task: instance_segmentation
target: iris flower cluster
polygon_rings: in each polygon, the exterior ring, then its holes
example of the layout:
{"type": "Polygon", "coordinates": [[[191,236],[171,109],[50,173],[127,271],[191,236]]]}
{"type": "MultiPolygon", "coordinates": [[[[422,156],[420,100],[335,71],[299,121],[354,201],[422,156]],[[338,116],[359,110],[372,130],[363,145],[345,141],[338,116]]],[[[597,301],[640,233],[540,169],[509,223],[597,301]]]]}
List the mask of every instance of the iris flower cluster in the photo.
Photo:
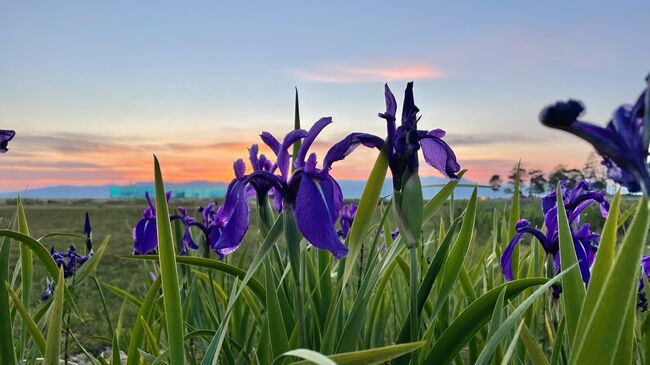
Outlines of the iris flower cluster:
{"type": "MultiPolygon", "coordinates": [[[[579,101],[571,99],[565,102],[558,102],[543,109],[539,118],[544,125],[569,132],[591,143],[603,159],[603,163],[607,168],[609,177],[632,192],[642,191],[645,195],[650,195],[650,174],[648,170],[648,150],[650,138],[650,99],[646,88],[632,105],[623,105],[616,109],[606,127],[599,126],[579,120],[585,109],[584,105],[579,101]]],[[[650,83],[650,76],[646,81],[650,83]]]]}
{"type": "Polygon", "coordinates": [[[269,132],[263,132],[260,136],[263,142],[272,150],[276,157],[276,163],[259,162],[268,160],[257,157],[257,148],[251,148],[250,158],[253,170],[250,174],[245,174],[246,167],[242,159],[235,161],[235,178],[228,187],[224,204],[232,213],[216,248],[224,250],[236,250],[241,243],[249,225],[249,212],[246,196],[247,189],[253,189],[258,197],[264,197],[273,190],[275,209],[290,214],[294,214],[299,231],[311,245],[317,248],[330,251],[338,259],[346,256],[348,249],[339,239],[335,224],[343,204],[343,196],[339,185],[329,173],[333,163],[346,157],[352,151],[330,149],[319,169],[316,153],[309,153],[310,148],[322,130],[333,121],[330,117],[319,119],[308,131],[300,129],[289,132],[281,142],[269,132]],[[298,141],[302,142],[293,163],[293,171],[291,171],[291,155],[288,148],[298,141]]]}
{"type": "MultiPolygon", "coordinates": [[[[85,213],[84,232],[86,239],[86,255],[79,254],[74,244],[69,246],[68,250],[65,252],[60,252],[51,247],[50,254],[58,267],[63,268],[64,274],[64,278],[68,278],[73,276],[75,272],[93,256],[92,241],[92,228],[88,212],[85,213]]],[[[49,280],[46,289],[41,297],[43,301],[49,299],[53,294],[55,287],[54,281],[49,280]]]]}
{"type": "MultiPolygon", "coordinates": [[[[170,221],[179,221],[183,224],[184,230],[183,237],[179,243],[180,255],[187,255],[189,249],[195,250],[200,248],[194,240],[191,233],[191,228],[194,227],[199,229],[205,237],[205,241],[211,249],[222,257],[231,252],[230,250],[217,248],[216,244],[220,237],[225,226],[228,221],[228,209],[225,205],[218,207],[213,200],[205,207],[200,207],[198,210],[201,216],[201,221],[197,220],[189,214],[187,209],[183,207],[178,207],[179,214],[170,215],[170,221]]],[[[133,229],[134,249],[134,253],[139,255],[146,254],[155,253],[158,245],[157,237],[156,214],[155,207],[148,192],[145,195],[148,205],[143,212],[142,216],[133,229]]],[[[167,203],[169,203],[173,194],[169,190],[166,194],[167,203]]]]}
{"type": "MultiPolygon", "coordinates": [[[[609,208],[609,204],[603,192],[593,190],[587,182],[580,182],[572,189],[568,187],[566,182],[561,182],[561,188],[562,200],[567,213],[575,250],[582,278],[586,285],[590,278],[590,269],[595,257],[600,235],[591,231],[588,223],[580,223],[580,214],[591,204],[598,204],[602,216],[606,217],[609,208]]],[[[512,266],[512,257],[514,249],[524,235],[529,234],[536,238],[541,245],[552,263],[555,273],[559,273],[560,269],[559,239],[557,217],[557,194],[554,190],[542,199],[541,207],[544,217],[545,233],[533,227],[528,220],[522,219],[516,223],[516,234],[504,251],[501,258],[501,267],[505,278],[509,281],[513,279],[512,266]]]]}
{"type": "MultiPolygon", "coordinates": [[[[347,237],[356,209],[350,206],[343,211],[343,198],[340,186],[330,174],[333,164],[345,158],[361,145],[386,151],[393,178],[394,191],[401,193],[408,179],[418,173],[418,150],[422,149],[425,161],[449,178],[456,178],[460,168],[453,150],[441,139],[446,133],[439,129],[429,131],[417,129],[419,109],[414,103],[412,82],[407,85],[400,127],[396,126],[397,103],[389,87],[385,86],[386,111],[378,115],[387,121],[387,135],[385,139],[368,133],[352,133],[329,149],[319,168],[316,153],[310,153],[310,148],[322,130],[333,121],[330,117],[320,118],[309,130],[299,129],[288,132],[281,141],[269,132],[263,132],[260,136],[262,141],[275,154],[275,161],[260,153],[257,144],[249,147],[249,161],[253,171],[247,174],[246,165],[242,159],[235,161],[233,167],[235,177],[228,186],[223,206],[218,209],[213,217],[205,214],[203,223],[198,223],[184,211],[170,219],[182,219],[186,229],[181,248],[181,253],[195,246],[188,228],[194,226],[201,228],[205,234],[212,250],[223,256],[236,250],[240,245],[249,227],[250,213],[247,198],[256,195],[261,213],[265,210],[268,198],[272,196],[274,210],[293,216],[298,229],[304,238],[316,248],[330,251],[337,259],[343,258],[349,251],[340,239],[347,237]],[[297,143],[301,146],[294,157],[288,150],[297,143]],[[335,227],[341,213],[340,232],[335,227]]],[[[157,246],[155,223],[155,208],[147,194],[149,206],[144,211],[141,219],[134,228],[134,250],[136,254],[154,253],[157,246]]]]}
{"type": "Polygon", "coordinates": [[[15,131],[11,130],[1,130],[0,128],[0,153],[6,153],[8,150],[8,144],[15,136],[15,131]]]}

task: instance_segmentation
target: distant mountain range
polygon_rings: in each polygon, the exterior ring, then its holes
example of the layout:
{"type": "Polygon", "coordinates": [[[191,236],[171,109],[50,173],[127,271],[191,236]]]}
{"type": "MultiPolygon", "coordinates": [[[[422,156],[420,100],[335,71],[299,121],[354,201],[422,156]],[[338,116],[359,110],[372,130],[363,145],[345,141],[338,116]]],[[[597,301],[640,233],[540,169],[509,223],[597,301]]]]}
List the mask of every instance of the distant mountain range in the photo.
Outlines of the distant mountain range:
{"type": "MultiPolygon", "coordinates": [[[[53,186],[6,193],[0,193],[0,198],[14,198],[21,194],[26,198],[49,199],[108,199],[115,198],[113,194],[117,190],[132,189],[141,193],[143,199],[145,190],[153,193],[154,189],[153,183],[139,183],[130,185],[71,186],[64,185],[60,186],[53,186]]],[[[183,183],[166,183],[167,190],[179,190],[196,191],[202,189],[213,191],[225,191],[227,184],[220,182],[194,181],[183,183]]],[[[366,182],[362,180],[338,180],[346,199],[355,199],[360,197],[366,182]]],[[[422,184],[424,188],[424,198],[431,198],[447,181],[446,179],[431,177],[422,177],[422,184]]],[[[471,191],[471,186],[474,182],[463,180],[455,192],[455,197],[459,199],[469,198],[471,191]]],[[[486,187],[480,187],[479,196],[490,198],[501,198],[509,196],[502,191],[494,192],[486,187]]],[[[392,191],[392,183],[390,179],[386,179],[382,191],[382,196],[390,195],[392,191]]]]}

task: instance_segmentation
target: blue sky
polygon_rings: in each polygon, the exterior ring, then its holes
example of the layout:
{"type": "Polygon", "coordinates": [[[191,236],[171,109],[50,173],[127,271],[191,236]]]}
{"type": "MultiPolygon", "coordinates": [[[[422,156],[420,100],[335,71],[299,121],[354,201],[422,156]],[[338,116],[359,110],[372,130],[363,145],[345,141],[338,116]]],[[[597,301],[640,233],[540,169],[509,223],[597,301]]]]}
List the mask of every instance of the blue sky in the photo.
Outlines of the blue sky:
{"type": "MultiPolygon", "coordinates": [[[[304,125],[324,116],[332,116],[336,122],[323,135],[323,147],[354,130],[383,134],[386,126],[375,115],[383,109],[383,82],[388,82],[400,99],[406,81],[415,79],[416,102],[422,111],[421,128],[444,128],[462,166],[470,168],[469,176],[480,181],[492,173],[504,173],[520,158],[531,167],[549,168],[559,163],[580,166],[591,150],[585,143],[540,126],[536,116],[544,104],[574,96],[587,103],[586,119],[605,124],[616,105],[632,102],[644,86],[644,78],[650,70],[650,43],[644,40],[650,32],[650,2],[551,1],[431,2],[223,2],[70,1],[64,2],[7,2],[0,4],[0,127],[17,129],[11,153],[3,156],[1,190],[66,183],[79,185],[150,180],[151,153],[158,153],[172,180],[229,180],[232,159],[246,154],[245,146],[254,142],[260,130],[287,131],[293,120],[293,86],[299,88],[304,125]]],[[[375,152],[357,154],[334,171],[341,177],[362,179],[375,152]]],[[[422,172],[435,175],[430,168],[422,172]]]]}

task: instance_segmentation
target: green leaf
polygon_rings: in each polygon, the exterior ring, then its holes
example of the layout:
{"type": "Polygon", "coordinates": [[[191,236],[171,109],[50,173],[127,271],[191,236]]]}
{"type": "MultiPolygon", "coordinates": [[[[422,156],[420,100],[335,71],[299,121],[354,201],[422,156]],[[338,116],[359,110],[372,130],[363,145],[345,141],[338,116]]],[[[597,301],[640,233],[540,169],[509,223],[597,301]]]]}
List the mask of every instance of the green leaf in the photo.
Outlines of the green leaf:
{"type": "MultiPolygon", "coordinates": [[[[27,247],[21,244],[20,249],[21,294],[22,305],[28,310],[31,303],[31,298],[33,283],[33,262],[32,251],[27,247]]],[[[24,209],[20,197],[17,200],[17,217],[18,231],[25,235],[29,236],[30,234],[24,209]]],[[[23,322],[21,326],[19,353],[20,359],[25,357],[23,352],[25,348],[27,331],[26,324],[23,322]]]]}
{"type": "MultiPolygon", "coordinates": [[[[508,225],[508,239],[510,239],[516,235],[516,224],[520,217],[520,180],[521,162],[519,162],[517,166],[517,172],[515,176],[513,191],[512,203],[509,216],[508,225]]],[[[517,278],[519,273],[520,245],[516,245],[513,251],[511,263],[513,279],[517,278]]]]}
{"type": "Polygon", "coordinates": [[[54,293],[53,302],[48,323],[47,341],[45,350],[44,363],[46,365],[59,365],[60,355],[61,331],[62,327],[64,299],[65,285],[63,269],[59,269],[58,272],[58,276],[54,293]]]}
{"type": "MultiPolygon", "coordinates": [[[[50,253],[40,242],[31,237],[12,230],[0,230],[0,237],[8,237],[28,247],[36,256],[41,262],[49,275],[53,278],[58,277],[59,270],[50,253]]],[[[65,300],[75,314],[80,316],[79,311],[73,299],[68,291],[65,291],[65,300]]]]}
{"type": "Polygon", "coordinates": [[[585,329],[588,320],[592,315],[600,293],[601,293],[606,280],[615,262],[618,225],[621,203],[621,193],[619,189],[610,206],[607,218],[599,240],[599,244],[592,270],[589,284],[581,311],[578,323],[578,328],[585,329]]]}
{"type": "Polygon", "coordinates": [[[648,203],[645,198],[641,198],[638,204],[637,211],[614,262],[602,286],[602,290],[598,294],[591,315],[585,320],[585,325],[577,335],[573,343],[570,363],[591,364],[614,364],[618,348],[626,327],[625,317],[628,313],[628,306],[635,305],[634,294],[637,290],[640,262],[647,235],[649,223],[648,212],[648,203]]]}
{"type": "MultiPolygon", "coordinates": [[[[206,258],[190,256],[176,256],[176,260],[177,264],[189,265],[214,270],[243,280],[246,276],[247,272],[237,267],[218,260],[206,258]]],[[[266,295],[264,287],[257,279],[250,277],[247,282],[247,285],[259,300],[263,303],[265,302],[266,295]]],[[[159,255],[135,255],[133,256],[118,256],[121,258],[129,260],[136,260],[159,261],[159,255]]]]}
{"type": "Polygon", "coordinates": [[[345,259],[345,266],[344,268],[341,287],[345,287],[352,271],[361,247],[366,238],[369,229],[373,221],[374,215],[377,208],[388,167],[388,160],[386,151],[382,150],[378,156],[365,186],[358,205],[357,212],[348,236],[347,245],[349,252],[345,259]]]}
{"type": "Polygon", "coordinates": [[[477,188],[475,187],[472,193],[467,206],[463,215],[463,221],[458,235],[454,244],[451,249],[448,257],[442,269],[440,280],[440,284],[433,313],[434,318],[445,303],[459,276],[461,266],[464,264],[466,255],[473,236],[477,205],[477,188]]]}
{"type": "Polygon", "coordinates": [[[522,320],[521,327],[521,339],[526,349],[528,356],[534,365],[549,365],[548,360],[544,354],[544,351],[540,347],[539,342],[534,336],[524,322],[522,320]]]}
{"type": "Polygon", "coordinates": [[[41,333],[37,325],[34,321],[30,315],[28,311],[24,306],[21,301],[16,294],[11,288],[9,284],[5,282],[5,284],[7,291],[11,297],[14,304],[19,313],[26,328],[33,339],[39,350],[41,354],[45,354],[46,343],[45,339],[41,333]]]}
{"type": "Polygon", "coordinates": [[[176,246],[173,239],[168,207],[165,194],[165,189],[158,159],[154,155],[155,193],[156,223],[163,295],[164,311],[168,344],[170,352],[170,360],[172,364],[185,364],[183,335],[184,331],[180,293],[176,263],[176,246]]]}
{"type": "Polygon", "coordinates": [[[497,304],[499,295],[505,288],[505,298],[509,299],[513,298],[526,289],[533,286],[541,285],[549,281],[544,278],[529,278],[516,280],[503,284],[492,289],[470,304],[447,328],[434,344],[423,363],[426,364],[438,364],[445,365],[450,363],[467,343],[487,323],[497,304]]]}
{"type": "Polygon", "coordinates": [[[563,271],[547,282],[536,290],[513,311],[494,334],[494,335],[487,340],[482,351],[479,356],[475,364],[476,365],[485,365],[489,363],[497,347],[510,333],[510,332],[516,323],[540,296],[546,293],[549,288],[554,284],[559,281],[562,277],[576,268],[576,266],[575,266],[563,271]]]}
{"type": "Polygon", "coordinates": [[[118,337],[117,333],[114,333],[112,342],[112,346],[111,350],[112,354],[111,359],[111,364],[114,365],[121,365],[120,358],[120,349],[119,344],[118,337]]]}
{"type": "Polygon", "coordinates": [[[452,180],[447,183],[431,200],[424,205],[423,210],[423,223],[425,223],[434,216],[437,211],[442,207],[454,190],[458,185],[463,176],[467,170],[463,170],[457,174],[459,180],[452,180]]]}
{"type": "MultiPolygon", "coordinates": [[[[14,351],[13,335],[12,330],[12,322],[10,310],[8,293],[4,285],[0,285],[0,364],[15,364],[16,362],[14,351]]],[[[11,251],[11,247],[4,237],[0,243],[0,284],[7,281],[9,266],[9,260],[11,251]]]]}
{"type": "MultiPolygon", "coordinates": [[[[423,346],[424,341],[401,344],[366,350],[338,354],[327,356],[334,364],[341,365],[365,365],[380,364],[409,353],[423,346]]],[[[292,363],[292,365],[303,365],[312,363],[326,365],[333,363],[331,362],[312,362],[310,357],[308,360],[292,363]]],[[[319,353],[309,350],[305,350],[297,355],[293,354],[289,356],[300,356],[300,354],[306,354],[316,359],[314,355],[319,353]]],[[[318,357],[321,361],[323,359],[318,357]]]]}
{"type": "Polygon", "coordinates": [[[285,328],[284,321],[277,296],[275,280],[274,279],[271,266],[268,260],[265,261],[266,301],[267,318],[268,330],[270,334],[270,339],[273,356],[274,358],[289,350],[289,342],[285,328]]]}
{"type": "MultiPolygon", "coordinates": [[[[127,365],[135,365],[139,363],[140,354],[138,351],[138,347],[143,343],[145,334],[144,329],[139,321],[136,321],[130,335],[131,335],[127,355],[127,365]]],[[[151,286],[138,312],[137,318],[147,318],[150,314],[153,308],[154,303],[158,297],[161,284],[161,279],[159,276],[151,286]]]]}
{"type": "Polygon", "coordinates": [[[522,320],[522,322],[515,333],[511,342],[501,362],[501,365],[505,365],[509,364],[512,357],[517,344],[518,339],[519,339],[524,322],[522,320]]]}
{"type": "MultiPolygon", "coordinates": [[[[585,296],[585,287],[580,270],[574,270],[563,277],[562,284],[563,295],[561,295],[567,325],[568,337],[570,343],[573,339],[577,329],[580,312],[585,296]]],[[[574,245],[573,237],[564,205],[560,184],[558,183],[556,190],[557,196],[557,214],[558,234],[560,254],[560,262],[561,270],[565,270],[578,262],[574,245]]]]}

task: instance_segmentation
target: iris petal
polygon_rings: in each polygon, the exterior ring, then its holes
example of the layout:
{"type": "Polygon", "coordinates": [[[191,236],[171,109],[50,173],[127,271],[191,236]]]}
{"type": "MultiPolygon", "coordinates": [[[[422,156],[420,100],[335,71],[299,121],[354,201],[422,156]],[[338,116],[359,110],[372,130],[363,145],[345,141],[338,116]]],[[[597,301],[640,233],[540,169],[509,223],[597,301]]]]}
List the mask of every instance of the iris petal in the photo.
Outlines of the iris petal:
{"type": "Polygon", "coordinates": [[[455,153],[453,151],[447,143],[440,139],[432,136],[428,136],[420,140],[420,142],[425,160],[428,164],[436,169],[448,178],[458,178],[457,174],[460,170],[460,166],[457,161],[455,153]]]}
{"type": "Polygon", "coordinates": [[[297,196],[295,206],[296,221],[301,232],[308,242],[317,248],[330,251],[338,260],[347,255],[348,248],[340,242],[332,219],[331,210],[335,204],[334,202],[326,202],[327,194],[322,192],[309,176],[303,176],[300,183],[300,187],[297,196]]]}
{"type": "Polygon", "coordinates": [[[354,151],[358,146],[363,145],[367,147],[381,149],[383,146],[384,142],[381,138],[371,134],[363,133],[352,133],[345,137],[345,138],[334,145],[328,150],[323,163],[323,169],[329,169],[333,163],[337,161],[342,160],[354,151]]]}

